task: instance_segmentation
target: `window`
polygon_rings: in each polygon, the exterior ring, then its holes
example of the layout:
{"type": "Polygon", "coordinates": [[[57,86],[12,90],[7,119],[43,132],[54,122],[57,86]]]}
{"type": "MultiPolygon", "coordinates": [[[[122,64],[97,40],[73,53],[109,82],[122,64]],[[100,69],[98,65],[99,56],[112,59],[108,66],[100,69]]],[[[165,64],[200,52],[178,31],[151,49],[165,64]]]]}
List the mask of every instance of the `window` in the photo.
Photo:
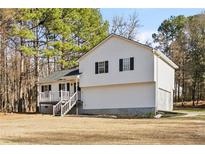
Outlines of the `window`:
{"type": "Polygon", "coordinates": [[[70,91],[70,83],[67,83],[67,91],[70,91]]]}
{"type": "Polygon", "coordinates": [[[131,58],[127,58],[119,59],[119,71],[125,71],[134,70],[134,57],[129,57],[131,58]]]}
{"type": "Polygon", "coordinates": [[[131,70],[130,69],[130,58],[124,58],[123,61],[123,71],[131,70]]]}
{"type": "Polygon", "coordinates": [[[100,62],[96,62],[95,65],[95,74],[108,73],[108,61],[104,61],[100,62]]]}
{"type": "Polygon", "coordinates": [[[105,73],[105,62],[98,62],[98,73],[105,73]]]}
{"type": "Polygon", "coordinates": [[[59,84],[59,97],[61,97],[61,91],[65,91],[66,89],[65,88],[65,84],[59,84]]]}
{"type": "Polygon", "coordinates": [[[47,98],[51,95],[49,95],[51,90],[51,85],[42,85],[41,88],[41,92],[44,93],[44,97],[48,97],[47,98]]]}
{"type": "Polygon", "coordinates": [[[46,92],[51,91],[51,85],[42,85],[41,88],[41,92],[46,92]]]}
{"type": "Polygon", "coordinates": [[[59,84],[59,91],[62,91],[60,90],[65,91],[66,90],[65,85],[66,84],[59,84]]]}

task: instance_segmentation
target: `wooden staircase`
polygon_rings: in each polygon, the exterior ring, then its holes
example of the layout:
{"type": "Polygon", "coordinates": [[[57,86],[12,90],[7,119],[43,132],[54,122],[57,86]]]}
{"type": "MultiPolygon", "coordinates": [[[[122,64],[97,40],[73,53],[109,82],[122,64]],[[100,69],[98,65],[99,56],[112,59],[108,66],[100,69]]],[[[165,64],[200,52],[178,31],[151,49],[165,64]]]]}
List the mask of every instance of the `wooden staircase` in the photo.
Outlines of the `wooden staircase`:
{"type": "Polygon", "coordinates": [[[53,116],[61,115],[62,116],[67,115],[65,114],[69,113],[70,110],[71,112],[71,110],[76,104],[78,100],[78,93],[76,92],[67,100],[60,100],[57,104],[53,106],[53,116]]]}

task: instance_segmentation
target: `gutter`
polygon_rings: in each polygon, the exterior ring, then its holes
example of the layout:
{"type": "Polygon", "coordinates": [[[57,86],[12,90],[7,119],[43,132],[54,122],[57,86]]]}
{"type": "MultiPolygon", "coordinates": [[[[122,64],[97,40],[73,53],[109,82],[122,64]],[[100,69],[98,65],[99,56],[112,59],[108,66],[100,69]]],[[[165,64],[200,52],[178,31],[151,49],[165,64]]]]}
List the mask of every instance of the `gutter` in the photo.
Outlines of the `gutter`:
{"type": "Polygon", "coordinates": [[[161,59],[173,68],[176,69],[180,68],[179,67],[165,55],[161,52],[157,50],[154,50],[153,48],[153,53],[158,57],[161,59]]]}

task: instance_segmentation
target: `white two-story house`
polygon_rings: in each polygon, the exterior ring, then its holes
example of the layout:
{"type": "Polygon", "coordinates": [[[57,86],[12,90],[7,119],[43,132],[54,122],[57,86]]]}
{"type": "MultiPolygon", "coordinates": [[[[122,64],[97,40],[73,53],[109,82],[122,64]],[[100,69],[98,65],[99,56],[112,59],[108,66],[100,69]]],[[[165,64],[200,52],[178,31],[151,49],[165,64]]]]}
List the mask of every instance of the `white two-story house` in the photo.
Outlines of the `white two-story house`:
{"type": "Polygon", "coordinates": [[[79,67],[74,69],[57,72],[46,78],[42,79],[39,83],[39,89],[40,93],[39,98],[39,105],[41,113],[51,113],[55,114],[59,112],[62,116],[68,113],[75,107],[78,114],[109,114],[132,115],[139,115],[151,113],[155,113],[159,110],[170,111],[173,109],[173,99],[174,81],[175,69],[177,69],[177,65],[175,64],[167,57],[163,53],[143,44],[115,35],[110,35],[104,40],[84,55],[78,60],[79,64],[79,67]]]}

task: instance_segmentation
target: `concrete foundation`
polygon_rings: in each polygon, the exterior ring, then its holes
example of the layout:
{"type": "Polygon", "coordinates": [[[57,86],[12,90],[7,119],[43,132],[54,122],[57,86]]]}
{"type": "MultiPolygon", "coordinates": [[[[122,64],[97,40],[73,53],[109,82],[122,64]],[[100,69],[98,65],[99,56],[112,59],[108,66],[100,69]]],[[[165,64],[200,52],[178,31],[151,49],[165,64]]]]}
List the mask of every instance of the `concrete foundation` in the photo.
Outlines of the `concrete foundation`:
{"type": "Polygon", "coordinates": [[[137,116],[146,116],[146,115],[148,116],[152,114],[155,114],[155,108],[153,107],[149,107],[151,108],[121,108],[105,109],[82,109],[81,107],[80,112],[80,114],[85,114],[102,115],[120,115],[137,116]]]}

